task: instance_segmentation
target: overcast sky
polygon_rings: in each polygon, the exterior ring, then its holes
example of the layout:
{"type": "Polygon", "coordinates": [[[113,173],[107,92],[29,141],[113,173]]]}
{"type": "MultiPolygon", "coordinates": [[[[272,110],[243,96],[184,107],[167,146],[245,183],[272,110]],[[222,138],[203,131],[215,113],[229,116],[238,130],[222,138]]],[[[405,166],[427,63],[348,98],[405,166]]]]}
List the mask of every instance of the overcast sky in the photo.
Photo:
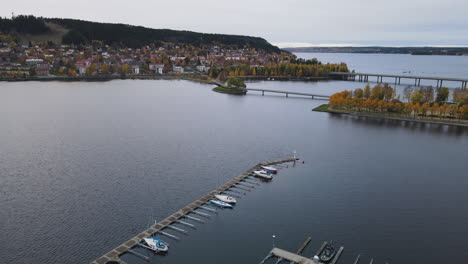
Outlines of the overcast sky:
{"type": "Polygon", "coordinates": [[[102,22],[123,23],[156,28],[166,28],[201,32],[234,34],[259,36],[282,47],[327,44],[379,45],[390,46],[419,45],[455,45],[468,46],[468,0],[386,0],[337,0],[333,1],[299,0],[278,1],[274,0],[233,0],[229,1],[217,0],[141,0],[137,1],[79,0],[72,1],[62,0],[43,0],[39,1],[25,0],[5,1],[1,4],[0,15],[10,17],[12,12],[16,14],[32,14],[38,16],[72,18],[102,22]]]}

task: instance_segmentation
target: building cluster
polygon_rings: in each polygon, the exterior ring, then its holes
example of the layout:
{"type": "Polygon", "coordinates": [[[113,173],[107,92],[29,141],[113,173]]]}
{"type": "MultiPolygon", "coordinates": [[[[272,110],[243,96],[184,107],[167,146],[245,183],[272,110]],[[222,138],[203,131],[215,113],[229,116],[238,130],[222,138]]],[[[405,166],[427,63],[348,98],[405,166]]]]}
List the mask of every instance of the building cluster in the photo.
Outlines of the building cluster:
{"type": "Polygon", "coordinates": [[[184,44],[162,43],[149,45],[136,49],[105,45],[101,42],[95,41],[89,45],[55,45],[51,43],[38,43],[18,44],[14,42],[5,41],[0,43],[0,77],[58,76],[94,76],[115,75],[119,76],[126,75],[154,75],[194,73],[205,74],[213,67],[220,68],[228,66],[243,64],[254,66],[259,66],[269,63],[277,63],[284,59],[285,54],[269,53],[251,48],[235,48],[230,46],[216,45],[203,45],[199,47],[184,44]]]}

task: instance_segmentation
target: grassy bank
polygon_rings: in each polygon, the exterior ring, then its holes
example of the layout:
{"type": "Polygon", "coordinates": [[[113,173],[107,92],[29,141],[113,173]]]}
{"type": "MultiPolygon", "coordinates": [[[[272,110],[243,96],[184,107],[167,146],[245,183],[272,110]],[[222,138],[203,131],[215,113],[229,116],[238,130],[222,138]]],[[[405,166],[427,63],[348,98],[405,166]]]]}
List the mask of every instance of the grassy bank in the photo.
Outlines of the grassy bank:
{"type": "Polygon", "coordinates": [[[328,104],[323,104],[311,110],[313,111],[334,113],[341,114],[345,114],[353,116],[365,117],[385,119],[393,120],[414,122],[425,123],[448,125],[464,127],[468,127],[468,121],[464,120],[448,119],[436,119],[432,118],[412,117],[404,116],[394,113],[389,114],[365,112],[358,112],[341,110],[330,109],[328,104]]]}
{"type": "Polygon", "coordinates": [[[232,87],[227,87],[220,86],[213,88],[213,91],[221,93],[232,94],[241,95],[245,95],[246,93],[246,91],[244,89],[232,87]]]}
{"type": "Polygon", "coordinates": [[[319,106],[311,110],[313,111],[324,112],[328,112],[328,104],[323,104],[319,106]]]}

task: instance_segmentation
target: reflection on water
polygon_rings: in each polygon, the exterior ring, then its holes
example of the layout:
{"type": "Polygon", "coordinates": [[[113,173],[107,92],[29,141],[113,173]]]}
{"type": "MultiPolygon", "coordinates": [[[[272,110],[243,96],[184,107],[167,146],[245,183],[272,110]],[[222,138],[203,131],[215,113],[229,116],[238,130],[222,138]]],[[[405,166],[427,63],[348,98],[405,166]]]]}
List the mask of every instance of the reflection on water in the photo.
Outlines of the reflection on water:
{"type": "Polygon", "coordinates": [[[339,119],[361,125],[372,127],[380,127],[396,129],[404,128],[407,129],[424,133],[437,134],[443,134],[453,136],[466,136],[468,133],[468,128],[456,126],[427,123],[396,120],[389,119],[368,117],[358,116],[354,116],[342,114],[332,113],[328,113],[331,118],[335,119],[339,119]]]}

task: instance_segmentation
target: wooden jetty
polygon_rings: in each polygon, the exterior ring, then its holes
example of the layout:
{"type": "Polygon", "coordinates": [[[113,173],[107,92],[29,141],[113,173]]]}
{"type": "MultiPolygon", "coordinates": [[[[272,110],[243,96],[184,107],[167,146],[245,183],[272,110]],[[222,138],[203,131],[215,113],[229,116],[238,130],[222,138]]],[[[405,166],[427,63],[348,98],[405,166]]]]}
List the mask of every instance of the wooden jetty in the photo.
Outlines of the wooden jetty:
{"type": "Polygon", "coordinates": [[[180,218],[185,217],[196,209],[202,206],[214,197],[214,195],[219,194],[234,186],[246,178],[256,170],[260,169],[261,166],[266,166],[283,163],[292,162],[299,160],[295,157],[262,162],[253,167],[207,194],[167,217],[158,223],[154,224],[149,228],[113,249],[90,263],[93,264],[100,264],[123,263],[120,259],[120,256],[127,252],[142,242],[143,238],[150,237],[166,228],[170,225],[177,222],[180,218]]]}
{"type": "Polygon", "coordinates": [[[437,81],[436,87],[443,87],[443,81],[461,82],[461,89],[466,89],[468,85],[468,79],[464,78],[437,77],[421,76],[402,75],[388,74],[361,73],[355,73],[335,72],[331,72],[327,74],[331,77],[339,78],[343,80],[350,80],[364,82],[368,82],[370,77],[376,77],[377,83],[382,83],[384,78],[390,78],[394,80],[394,84],[396,85],[401,83],[401,79],[414,79],[415,83],[413,84],[416,86],[420,86],[421,80],[432,80],[437,81]]]}
{"type": "Polygon", "coordinates": [[[282,259],[293,263],[308,264],[317,264],[317,263],[313,261],[313,260],[291,252],[281,249],[277,248],[273,248],[270,253],[272,255],[282,259]]]}
{"type": "Polygon", "coordinates": [[[265,92],[272,93],[281,94],[285,94],[287,98],[290,95],[295,95],[300,96],[311,97],[311,99],[324,99],[328,100],[330,96],[326,95],[322,95],[309,93],[304,93],[289,91],[273,90],[265,89],[249,88],[245,88],[246,91],[255,91],[262,92],[262,96],[266,95],[265,94],[265,92]]]}

